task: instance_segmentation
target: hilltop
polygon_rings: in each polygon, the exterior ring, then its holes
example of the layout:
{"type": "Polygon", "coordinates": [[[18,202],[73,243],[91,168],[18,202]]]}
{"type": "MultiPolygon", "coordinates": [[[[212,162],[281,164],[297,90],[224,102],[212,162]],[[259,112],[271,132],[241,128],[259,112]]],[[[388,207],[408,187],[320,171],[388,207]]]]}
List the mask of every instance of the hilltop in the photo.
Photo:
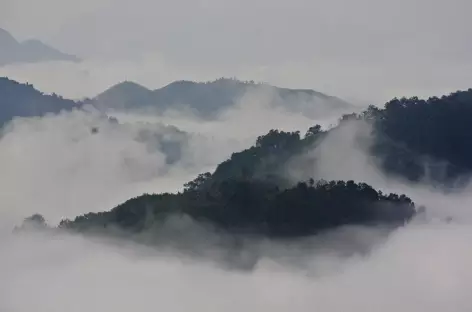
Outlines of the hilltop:
{"type": "Polygon", "coordinates": [[[152,90],[133,82],[125,81],[110,88],[94,98],[95,105],[102,110],[111,109],[129,111],[152,111],[160,113],[170,109],[176,109],[189,108],[198,115],[204,117],[213,117],[222,111],[236,105],[244,95],[251,93],[256,94],[266,94],[271,102],[277,105],[283,106],[287,109],[314,115],[327,111],[345,112],[353,109],[352,105],[338,98],[321,93],[313,90],[281,88],[265,84],[259,84],[252,81],[245,82],[234,79],[221,78],[210,82],[176,81],[160,89],[152,90]]]}

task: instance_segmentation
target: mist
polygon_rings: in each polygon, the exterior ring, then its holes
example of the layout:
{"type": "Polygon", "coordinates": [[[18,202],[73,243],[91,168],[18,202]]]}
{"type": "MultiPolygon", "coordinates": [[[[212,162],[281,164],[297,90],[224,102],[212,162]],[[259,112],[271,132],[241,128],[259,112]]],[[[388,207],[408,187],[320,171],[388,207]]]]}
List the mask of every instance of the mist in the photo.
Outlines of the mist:
{"type": "Polygon", "coordinates": [[[293,159],[291,163],[302,162],[306,158],[310,159],[316,158],[316,164],[310,168],[304,167],[302,173],[290,164],[286,170],[293,181],[305,180],[310,177],[328,180],[352,180],[367,183],[384,192],[390,192],[408,195],[418,206],[426,206],[430,217],[434,219],[444,219],[450,217],[454,218],[457,222],[471,222],[472,215],[469,208],[472,203],[471,184],[446,190],[440,187],[434,187],[431,179],[427,176],[419,183],[414,183],[398,176],[391,176],[382,171],[379,158],[372,156],[369,150],[374,141],[374,133],[371,125],[361,121],[348,121],[330,132],[327,138],[309,152],[293,159]]]}
{"type": "Polygon", "coordinates": [[[10,214],[16,218],[39,211],[56,222],[63,217],[69,217],[89,211],[97,211],[106,210],[131,197],[147,192],[167,192],[179,190],[185,182],[190,180],[208,166],[214,166],[231,152],[228,146],[220,145],[219,154],[203,159],[202,154],[216,142],[210,138],[187,135],[161,124],[114,124],[94,114],[78,111],[34,119],[17,119],[6,128],[4,135],[0,142],[2,175],[1,184],[3,189],[1,201],[3,205],[3,214],[10,214]],[[171,144],[165,152],[165,142],[171,144]]]}
{"type": "Polygon", "coordinates": [[[109,79],[110,71],[150,87],[157,88],[176,79],[191,79],[202,81],[223,76],[236,76],[242,79],[253,79],[287,87],[310,88],[350,100],[354,99],[379,105],[397,95],[433,96],[467,88],[471,79],[470,35],[471,23],[468,17],[472,5],[468,0],[442,1],[438,0],[388,1],[357,0],[316,1],[296,0],[290,2],[278,0],[240,1],[138,0],[132,3],[121,0],[68,1],[44,0],[39,3],[29,0],[3,0],[0,4],[0,26],[11,31],[19,40],[35,38],[86,60],[85,64],[74,67],[64,66],[40,66],[22,67],[14,77],[15,67],[7,70],[12,78],[21,77],[41,86],[44,91],[50,90],[65,95],[92,96],[118,81],[109,79]],[[76,90],[64,84],[64,79],[74,83],[76,90]],[[78,91],[85,88],[92,92],[78,91]]]}
{"type": "MultiPolygon", "coordinates": [[[[0,141],[0,166],[2,170],[0,185],[4,191],[0,196],[3,218],[19,222],[22,218],[35,213],[40,213],[53,223],[87,212],[108,210],[131,197],[147,193],[175,192],[181,190],[184,183],[190,181],[200,173],[214,170],[219,163],[230,157],[232,153],[240,151],[253,145],[258,136],[276,128],[291,131],[307,129],[314,124],[321,123],[327,127],[337,121],[335,115],[330,116],[329,107],[324,107],[319,116],[326,120],[309,118],[300,113],[273,106],[273,95],[266,92],[248,92],[229,110],[222,112],[216,120],[204,121],[192,115],[177,111],[170,111],[162,115],[113,113],[108,114],[118,119],[118,123],[113,122],[93,109],[75,111],[35,118],[17,118],[4,127],[0,141]],[[242,130],[241,124],[247,125],[242,130]]],[[[10,221],[7,226],[12,226],[10,221]]]]}
{"type": "MultiPolygon", "coordinates": [[[[152,51],[141,55],[115,58],[108,54],[106,55],[87,58],[82,63],[48,62],[5,66],[0,68],[0,76],[5,76],[23,83],[29,82],[41,90],[48,93],[55,92],[67,98],[80,99],[86,97],[93,97],[119,82],[127,80],[136,82],[151,89],[157,89],[177,80],[209,81],[219,77],[237,77],[242,80],[253,80],[290,88],[305,88],[340,97],[353,104],[360,105],[372,104],[381,105],[395,96],[438,96],[469,87],[470,75],[472,65],[469,61],[428,59],[424,57],[406,62],[375,64],[368,66],[363,62],[359,63],[344,59],[321,57],[304,61],[290,60],[272,64],[221,64],[187,63],[174,60],[158,51],[152,51]]],[[[71,53],[75,51],[64,50],[71,53]]]]}
{"type": "Polygon", "coordinates": [[[242,309],[264,311],[306,311],[307,307],[326,311],[435,311],[469,311],[472,306],[468,290],[472,285],[469,264],[472,259],[469,244],[472,233],[469,226],[437,223],[412,225],[393,234],[387,241],[368,256],[343,258],[315,248],[296,249],[272,244],[268,246],[273,253],[259,259],[256,267],[251,272],[229,271],[208,262],[196,261],[173,252],[150,250],[131,245],[118,247],[88,240],[78,236],[38,234],[4,237],[1,245],[2,257],[0,261],[2,269],[1,295],[2,308],[8,311],[119,311],[159,309],[170,311],[238,311],[242,309]],[[285,263],[273,260],[274,249],[289,260],[285,263]],[[292,258],[307,260],[296,266],[288,264],[292,258]]]}
{"type": "Polygon", "coordinates": [[[42,213],[53,227],[63,218],[94,211],[108,210],[131,197],[146,193],[175,192],[199,173],[212,170],[232,153],[251,146],[257,137],[274,128],[290,131],[303,131],[316,123],[328,128],[337,122],[335,117],[316,119],[269,105],[273,99],[270,94],[248,93],[232,108],[213,121],[203,121],[189,114],[170,112],[164,115],[116,114],[118,124],[94,111],[76,111],[36,118],[17,118],[4,128],[0,142],[1,192],[0,285],[0,309],[7,311],[119,311],[161,309],[168,311],[305,311],[310,308],[322,311],[470,311],[472,304],[468,291],[472,285],[472,271],[468,268],[472,258],[469,242],[472,236],[469,187],[463,192],[447,195],[429,187],[427,181],[416,185],[391,177],[380,171],[367,151],[372,138],[369,125],[348,123],[333,132],[312,152],[318,159],[316,167],[304,168],[304,176],[292,171],[293,178],[351,179],[368,183],[383,190],[406,193],[418,204],[427,205],[428,217],[414,222],[384,237],[379,228],[347,228],[303,240],[280,242],[260,239],[244,241],[235,251],[230,239],[217,235],[212,229],[189,220],[178,220],[166,225],[167,237],[193,248],[188,253],[178,244],[157,247],[98,239],[53,231],[12,234],[11,229],[32,213],[42,213]],[[229,261],[249,266],[242,270],[223,265],[229,261]],[[358,246],[368,247],[368,252],[358,252],[358,246]],[[453,216],[453,222],[442,221],[447,216],[453,216]]]}
{"type": "MultiPolygon", "coordinates": [[[[108,117],[94,110],[78,110],[34,118],[16,118],[0,130],[0,312],[98,311],[118,312],[159,310],[168,311],[236,311],[409,312],[471,312],[472,264],[472,185],[446,193],[432,186],[428,178],[416,184],[382,172],[378,160],[368,152],[373,140],[371,126],[358,122],[347,122],[331,132],[315,149],[297,157],[283,170],[294,183],[310,178],[363,181],[384,192],[405,193],[419,206],[426,205],[426,213],[392,232],[382,227],[344,227],[311,237],[281,241],[258,237],[234,237],[186,217],[170,219],[160,227],[158,238],[147,232],[138,240],[69,233],[55,228],[61,220],[90,212],[106,211],[131,198],[146,193],[178,192],[200,173],[213,171],[219,163],[255,143],[257,137],[273,129],[302,132],[319,123],[326,130],[336,125],[342,113],[322,104],[314,110],[311,101],[297,99],[301,106],[291,110],[276,104],[281,100],[268,91],[249,92],[211,121],[196,117],[191,111],[169,110],[163,113],[107,111],[108,117]],[[43,215],[51,228],[12,233],[13,228],[35,212],[43,215]]],[[[123,80],[132,81],[154,90],[177,80],[210,81],[218,77],[233,77],[289,88],[307,88],[344,99],[362,109],[367,104],[381,105],[395,96],[438,96],[469,87],[472,77],[470,0],[403,0],[231,1],[107,0],[79,1],[53,0],[0,0],[0,25],[21,41],[34,38],[83,60],[79,63],[49,62],[0,66],[0,75],[35,86],[39,90],[74,99],[91,98],[123,80]]]]}

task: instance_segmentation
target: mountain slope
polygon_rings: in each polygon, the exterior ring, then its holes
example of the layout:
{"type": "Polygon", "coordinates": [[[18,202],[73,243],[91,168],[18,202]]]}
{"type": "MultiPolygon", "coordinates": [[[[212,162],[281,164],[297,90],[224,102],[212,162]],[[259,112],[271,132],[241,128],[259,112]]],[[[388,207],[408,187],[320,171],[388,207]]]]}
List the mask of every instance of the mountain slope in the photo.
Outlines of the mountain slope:
{"type": "Polygon", "coordinates": [[[310,182],[300,182],[296,186],[283,190],[279,189],[276,185],[268,181],[228,179],[220,183],[213,184],[210,188],[203,190],[196,189],[177,194],[143,195],[125,202],[108,212],[87,214],[72,220],[64,220],[59,226],[63,228],[84,231],[104,231],[115,228],[136,233],[153,230],[158,230],[169,217],[186,215],[197,221],[210,224],[222,230],[232,233],[247,233],[279,238],[297,237],[316,234],[322,231],[350,225],[370,225],[401,226],[415,215],[415,205],[407,196],[393,194],[385,195],[366,184],[357,184],[352,181],[310,182]]]}
{"type": "Polygon", "coordinates": [[[69,110],[81,107],[82,103],[64,99],[57,95],[46,95],[37,90],[31,84],[22,84],[7,78],[0,78],[0,126],[9,121],[15,117],[29,117],[42,116],[48,113],[57,113],[63,110],[69,110]]]}
{"type": "MultiPolygon", "coordinates": [[[[424,100],[415,97],[409,98],[394,99],[385,104],[384,109],[372,106],[360,114],[351,114],[343,116],[339,125],[328,131],[323,131],[320,126],[312,126],[302,138],[298,132],[293,133],[274,130],[258,138],[256,145],[247,150],[235,153],[226,161],[219,165],[213,175],[213,179],[220,180],[230,177],[246,177],[264,179],[284,176],[283,170],[295,171],[303,173],[303,166],[316,168],[316,157],[307,157],[307,151],[320,144],[331,134],[347,125],[344,132],[365,128],[366,123],[372,127],[372,138],[366,138],[363,132],[354,140],[359,140],[358,144],[364,146],[368,154],[377,160],[376,164],[383,172],[415,182],[423,181],[445,189],[461,186],[470,181],[472,170],[472,89],[465,91],[458,91],[440,98],[434,97],[424,100]],[[290,162],[296,155],[304,155],[304,157],[290,162]]],[[[283,185],[288,181],[278,181],[283,185]]],[[[346,160],[350,156],[345,154],[346,160]]]]}
{"type": "MultiPolygon", "coordinates": [[[[184,191],[176,194],[147,194],[131,199],[107,212],[85,214],[72,220],[63,220],[59,228],[90,233],[115,234],[119,233],[139,240],[141,233],[148,242],[150,238],[159,240],[162,234],[164,240],[174,240],[161,232],[168,220],[189,217],[198,223],[209,224],[224,233],[260,235],[272,238],[286,238],[308,236],[344,226],[367,225],[381,225],[391,229],[401,226],[415,216],[416,210],[414,203],[406,195],[384,194],[364,183],[356,183],[352,181],[316,181],[312,179],[300,182],[295,185],[285,182],[278,167],[290,158],[295,157],[306,147],[313,147],[318,140],[322,140],[327,133],[315,126],[309,129],[305,138],[301,139],[298,132],[290,133],[273,130],[266,135],[259,137],[255,145],[251,148],[235,154],[227,161],[220,164],[214,173],[204,173],[184,185],[184,191]],[[267,175],[254,173],[264,168],[267,175]]],[[[193,240],[191,234],[186,239],[193,240]]]]}
{"type": "Polygon", "coordinates": [[[253,82],[244,82],[233,79],[226,79],[222,78],[211,82],[200,83],[189,81],[176,81],[160,89],[152,90],[131,82],[124,82],[114,86],[97,96],[94,100],[99,108],[103,110],[112,109],[143,111],[150,110],[160,113],[170,109],[189,108],[197,114],[203,117],[214,117],[223,110],[233,107],[245,94],[265,94],[268,101],[275,105],[283,106],[288,109],[316,115],[325,111],[345,111],[354,109],[351,105],[335,97],[325,95],[313,90],[296,90],[276,87],[268,85],[257,84],[253,82]]]}
{"type": "Polygon", "coordinates": [[[18,63],[30,63],[46,61],[67,61],[76,62],[80,60],[75,56],[63,53],[37,40],[28,40],[24,42],[19,42],[9,33],[5,30],[0,28],[0,66],[18,63]]]}
{"type": "Polygon", "coordinates": [[[110,108],[115,109],[127,109],[133,107],[134,103],[152,103],[153,99],[153,92],[145,87],[133,82],[125,81],[110,88],[93,99],[96,107],[102,110],[105,110],[110,108]]]}
{"type": "Polygon", "coordinates": [[[413,181],[417,181],[425,178],[435,181],[452,183],[461,178],[466,178],[462,183],[468,180],[468,176],[472,171],[472,89],[456,92],[440,97],[434,97],[424,100],[416,97],[395,99],[388,102],[382,110],[372,106],[365,113],[366,118],[374,121],[377,138],[372,151],[381,157],[383,166],[388,172],[404,176],[413,181]]]}
{"type": "MultiPolygon", "coordinates": [[[[393,194],[385,195],[366,184],[352,181],[316,181],[312,179],[294,184],[284,179],[284,172],[280,170],[292,159],[308,149],[316,149],[335,131],[344,126],[359,123],[372,125],[372,144],[367,152],[381,160],[378,164],[386,172],[417,182],[425,178],[444,184],[463,176],[471,177],[472,171],[472,151],[470,146],[472,129],[472,89],[451,93],[440,98],[434,97],[424,100],[415,97],[395,99],[385,104],[384,108],[370,107],[362,113],[342,116],[340,124],[336,128],[325,131],[316,125],[310,128],[302,139],[299,132],[286,132],[275,130],[259,137],[253,147],[234,154],[226,161],[220,164],[213,173],[202,173],[195,179],[185,184],[183,193],[146,195],[131,199],[107,212],[86,214],[71,220],[65,220],[60,224],[60,228],[83,231],[95,231],[111,233],[132,233],[131,238],[144,232],[159,236],[161,228],[171,216],[186,216],[199,222],[208,223],[225,232],[236,233],[249,233],[279,238],[309,235],[344,225],[388,224],[395,227],[408,221],[417,213],[414,205],[407,196],[393,194]]],[[[316,156],[308,161],[316,162],[316,156]]],[[[342,156],[348,159],[351,155],[346,154],[342,156]]]]}

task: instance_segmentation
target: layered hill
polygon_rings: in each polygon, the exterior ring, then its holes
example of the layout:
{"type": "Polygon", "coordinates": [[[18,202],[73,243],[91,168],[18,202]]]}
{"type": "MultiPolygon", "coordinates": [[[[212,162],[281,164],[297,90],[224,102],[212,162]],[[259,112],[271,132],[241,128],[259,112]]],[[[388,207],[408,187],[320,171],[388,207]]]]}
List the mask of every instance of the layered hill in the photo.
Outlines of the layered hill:
{"type": "MultiPolygon", "coordinates": [[[[373,132],[373,143],[369,145],[369,153],[380,160],[378,164],[384,172],[418,182],[425,178],[443,185],[458,178],[471,175],[470,138],[472,119],[472,89],[436,98],[421,100],[415,97],[411,98],[394,99],[386,104],[384,108],[371,107],[360,114],[345,115],[338,126],[330,130],[322,130],[319,125],[313,125],[303,137],[297,132],[286,132],[274,130],[258,138],[255,145],[248,149],[234,154],[226,161],[220,164],[213,173],[202,173],[196,179],[185,184],[183,192],[175,194],[147,194],[130,200],[106,212],[85,214],[73,220],[64,220],[59,227],[73,230],[106,232],[119,230],[134,234],[158,230],[170,216],[188,216],[193,219],[233,233],[249,233],[274,237],[295,237],[315,234],[325,230],[347,225],[364,225],[381,224],[395,227],[409,221],[417,212],[414,204],[406,195],[384,194],[366,184],[353,181],[329,181],[310,179],[296,183],[287,178],[282,169],[292,164],[292,160],[310,149],[315,149],[335,131],[349,123],[369,124],[373,132]]],[[[315,156],[309,162],[301,165],[313,166],[317,160],[315,156]]],[[[345,155],[346,161],[351,155],[345,155]]]]}
{"type": "Polygon", "coordinates": [[[283,106],[288,109],[314,115],[328,112],[344,112],[354,109],[352,105],[338,98],[312,90],[280,88],[273,86],[251,82],[245,82],[233,79],[222,78],[211,82],[176,81],[160,89],[151,90],[133,82],[126,81],[112,87],[94,98],[97,107],[103,110],[145,111],[162,112],[171,109],[177,110],[182,109],[189,109],[198,115],[205,117],[213,117],[222,111],[236,105],[247,94],[264,94],[272,104],[283,106]]]}
{"type": "Polygon", "coordinates": [[[12,64],[33,63],[47,61],[64,61],[77,62],[81,60],[78,57],[64,53],[54,48],[49,46],[38,40],[29,40],[22,42],[17,41],[10,33],[5,30],[0,28],[0,66],[12,64]]]}
{"type": "MultiPolygon", "coordinates": [[[[360,114],[349,114],[342,117],[338,126],[328,131],[322,129],[320,125],[315,125],[308,130],[304,136],[297,132],[286,132],[275,130],[259,137],[255,145],[249,149],[233,154],[232,157],[218,166],[212,177],[218,180],[233,177],[272,178],[285,176],[284,170],[289,166],[290,172],[296,169],[303,171],[303,166],[316,167],[317,157],[292,160],[297,156],[306,155],[308,150],[320,145],[329,135],[343,128],[346,124],[363,126],[368,124],[371,133],[364,133],[364,137],[357,138],[359,146],[364,145],[365,152],[377,160],[375,164],[386,174],[395,176],[414,182],[425,182],[446,189],[462,186],[469,181],[472,173],[472,151],[470,143],[472,139],[472,89],[452,93],[441,97],[432,97],[428,99],[408,98],[396,98],[390,101],[382,108],[371,106],[360,114]]],[[[351,155],[344,155],[346,163],[351,155]]]]}
{"type": "MultiPolygon", "coordinates": [[[[366,122],[373,126],[374,139],[368,151],[378,159],[380,166],[385,172],[403,177],[413,181],[427,180],[434,183],[455,185],[466,182],[472,169],[472,150],[470,146],[472,129],[472,89],[452,93],[448,95],[426,99],[410,98],[396,98],[385,104],[383,108],[372,106],[360,114],[344,115],[343,120],[366,122]]],[[[231,159],[223,163],[215,172],[215,176],[230,177],[245,172],[245,174],[270,175],[273,167],[281,168],[281,164],[317,136],[323,137],[327,134],[318,126],[314,125],[303,138],[299,133],[286,133],[273,130],[267,135],[260,138],[255,146],[247,151],[235,153],[231,159]],[[289,148],[276,148],[281,144],[289,148]]],[[[115,104],[120,99],[132,106],[132,99],[141,98],[143,104],[155,97],[156,91],[163,92],[158,96],[168,99],[169,106],[179,103],[178,98],[192,100],[190,94],[199,90],[209,99],[226,99],[225,105],[234,105],[231,99],[237,97],[238,92],[243,93],[242,89],[256,87],[255,84],[223,79],[209,83],[177,82],[159,90],[153,91],[132,83],[125,83],[91,101],[93,105],[100,106],[104,97],[115,104]],[[182,95],[173,88],[187,90],[182,95]],[[225,88],[229,91],[228,95],[223,92],[225,88]],[[118,95],[123,90],[123,96],[118,95]],[[111,96],[116,96],[114,101],[111,96]]],[[[83,107],[84,103],[65,99],[55,94],[49,95],[42,93],[29,84],[24,84],[5,78],[0,78],[0,126],[16,117],[33,117],[83,107]]],[[[284,89],[267,86],[260,86],[264,88],[275,88],[281,96],[289,97],[293,94],[309,94],[323,98],[324,96],[313,91],[284,89]]],[[[204,105],[205,101],[195,101],[201,105],[200,111],[203,115],[208,108],[204,105]]]]}
{"type": "Polygon", "coordinates": [[[34,117],[43,116],[49,113],[58,113],[63,110],[70,110],[81,107],[82,103],[71,100],[65,99],[58,95],[54,94],[50,95],[42,93],[29,84],[24,84],[5,78],[0,78],[0,126],[16,117],[34,117]]]}

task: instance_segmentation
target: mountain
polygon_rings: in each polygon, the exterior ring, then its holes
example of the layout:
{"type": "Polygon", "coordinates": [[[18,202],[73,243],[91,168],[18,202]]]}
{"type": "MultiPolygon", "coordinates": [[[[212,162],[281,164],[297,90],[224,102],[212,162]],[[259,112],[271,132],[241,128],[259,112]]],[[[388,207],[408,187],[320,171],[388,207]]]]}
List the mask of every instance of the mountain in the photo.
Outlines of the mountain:
{"type": "MultiPolygon", "coordinates": [[[[394,99],[386,103],[383,108],[372,106],[360,114],[344,115],[341,121],[367,122],[373,126],[373,142],[368,148],[371,155],[377,159],[377,163],[383,171],[416,182],[424,180],[442,187],[457,186],[468,182],[472,168],[472,90],[459,91],[440,97],[434,97],[424,100],[417,97],[394,99]]],[[[283,169],[287,162],[295,155],[303,153],[306,148],[311,148],[312,141],[321,142],[327,135],[328,131],[322,131],[320,126],[314,125],[302,138],[299,133],[290,133],[274,130],[258,139],[255,146],[245,151],[234,153],[232,157],[218,166],[213,176],[221,181],[229,177],[242,176],[257,178],[274,175],[276,170],[283,169]]],[[[55,94],[47,95],[42,93],[29,84],[22,84],[7,78],[0,78],[0,126],[16,117],[33,117],[82,107],[85,103],[65,99],[55,94]]],[[[175,94],[184,99],[187,95],[180,95],[174,88],[185,90],[188,94],[211,89],[210,95],[206,94],[208,98],[224,98],[216,91],[229,90],[226,99],[233,98],[240,88],[255,85],[234,80],[221,79],[211,83],[176,82],[158,90],[162,97],[172,99],[175,94]]],[[[155,96],[156,92],[127,81],[101,95],[109,98],[113,95],[118,99],[128,99],[119,95],[119,90],[134,99],[141,97],[144,101],[155,96]]],[[[276,88],[283,98],[295,94],[314,94],[319,97],[324,96],[311,90],[295,90],[276,88]]],[[[343,126],[342,122],[329,133],[343,126]]]]}
{"type": "Polygon", "coordinates": [[[462,185],[468,181],[472,170],[472,89],[464,91],[459,91],[440,97],[432,97],[428,99],[421,99],[417,97],[394,99],[385,104],[383,109],[372,106],[365,112],[363,117],[373,122],[376,135],[376,139],[371,152],[378,156],[385,171],[407,178],[412,181],[419,181],[424,179],[454,186],[462,185]]]}
{"type": "MultiPolygon", "coordinates": [[[[426,178],[443,185],[450,180],[472,175],[472,150],[470,146],[472,129],[472,89],[452,93],[448,95],[421,100],[415,97],[394,99],[381,108],[372,106],[360,114],[343,115],[338,126],[329,130],[322,130],[318,124],[311,127],[302,138],[298,132],[285,132],[274,129],[258,138],[254,146],[232,155],[230,159],[220,164],[213,173],[203,173],[184,185],[184,191],[176,194],[147,194],[131,199],[109,211],[98,213],[89,213],[71,220],[63,220],[58,228],[89,233],[115,234],[121,233],[138,240],[143,238],[170,239],[161,232],[170,219],[187,217],[199,223],[208,224],[224,233],[261,235],[272,238],[286,238],[310,235],[347,225],[386,225],[394,228],[407,222],[417,214],[425,212],[423,207],[417,211],[415,205],[406,195],[384,194],[365,184],[352,181],[329,181],[310,179],[296,183],[287,179],[283,169],[290,165],[308,150],[316,149],[334,132],[346,126],[359,123],[371,125],[373,141],[368,150],[371,155],[379,159],[378,165],[388,174],[397,175],[415,182],[426,178]]],[[[316,166],[316,155],[298,166],[316,166]]],[[[188,233],[187,239],[191,239],[193,233],[188,233]]]]}
{"type": "Polygon", "coordinates": [[[338,126],[328,131],[323,131],[319,125],[314,125],[302,137],[298,131],[293,133],[274,130],[258,138],[256,145],[246,150],[233,154],[229,159],[218,166],[211,177],[219,181],[231,177],[247,177],[261,179],[279,179],[278,184],[285,186],[291,181],[280,180],[285,174],[284,170],[300,172],[302,176],[305,167],[316,168],[316,157],[307,157],[309,151],[323,142],[331,134],[348,126],[355,128],[356,123],[362,128],[367,122],[372,128],[372,138],[367,145],[364,137],[357,138],[359,146],[364,146],[381,171],[394,176],[414,182],[424,181],[445,190],[453,189],[465,185],[469,182],[472,175],[472,96],[472,89],[452,93],[441,97],[434,97],[424,100],[415,97],[394,99],[385,104],[384,108],[371,106],[360,114],[349,114],[342,117],[338,126]]]}
{"type": "Polygon", "coordinates": [[[243,96],[249,93],[266,95],[271,102],[276,105],[281,105],[289,109],[309,114],[316,115],[326,111],[352,111],[352,105],[338,98],[330,96],[311,90],[299,90],[282,88],[251,82],[244,82],[233,79],[221,78],[211,82],[177,81],[157,90],[150,90],[138,84],[127,81],[114,86],[94,98],[95,105],[102,110],[112,109],[130,111],[154,111],[160,113],[170,109],[189,108],[197,114],[203,117],[214,117],[223,110],[233,107],[243,96]]]}
{"type": "MultiPolygon", "coordinates": [[[[277,238],[299,237],[316,234],[323,231],[349,225],[382,225],[396,227],[402,225],[415,215],[415,205],[407,196],[393,194],[385,195],[364,183],[337,181],[301,182],[291,188],[281,189],[275,184],[269,181],[236,179],[228,179],[220,183],[214,183],[206,189],[187,189],[184,193],[150,195],[146,194],[128,201],[107,212],[86,214],[72,220],[63,220],[60,225],[61,228],[83,231],[104,231],[115,228],[135,233],[139,233],[151,230],[159,230],[159,226],[169,217],[186,215],[199,222],[206,223],[231,233],[246,233],[277,238]]],[[[211,180],[211,175],[205,177],[211,180]]]]}
{"type": "Polygon", "coordinates": [[[42,116],[49,113],[58,113],[63,110],[69,110],[81,107],[83,103],[65,99],[55,94],[47,95],[37,90],[31,84],[24,84],[5,78],[0,78],[0,126],[16,117],[31,117],[42,116]]]}
{"type": "Polygon", "coordinates": [[[93,99],[96,107],[102,110],[113,109],[124,109],[124,110],[142,107],[147,103],[153,103],[154,92],[145,87],[133,82],[125,81],[110,88],[93,99]]]}
{"type": "Polygon", "coordinates": [[[5,30],[0,28],[0,66],[19,63],[32,63],[46,61],[66,61],[77,62],[81,60],[75,56],[63,53],[37,40],[29,40],[22,42],[18,42],[10,33],[5,30]]]}
{"type": "Polygon", "coordinates": [[[192,233],[184,231],[183,236],[169,238],[163,231],[171,220],[189,218],[200,224],[208,225],[219,233],[234,235],[247,234],[275,239],[283,239],[316,235],[325,231],[346,226],[356,226],[381,225],[386,229],[393,229],[406,223],[416,215],[415,205],[406,195],[384,194],[364,183],[357,183],[353,181],[329,181],[309,179],[295,183],[286,180],[279,168],[308,148],[315,148],[319,142],[325,139],[329,131],[323,131],[316,125],[308,130],[304,138],[300,137],[299,132],[286,132],[274,130],[258,138],[254,146],[244,151],[233,154],[231,158],[218,166],[214,173],[203,173],[184,185],[184,191],[176,194],[147,194],[131,199],[109,211],[85,214],[72,220],[63,220],[58,228],[86,233],[113,235],[120,234],[133,239],[169,243],[179,239],[192,240],[192,233]]]}

